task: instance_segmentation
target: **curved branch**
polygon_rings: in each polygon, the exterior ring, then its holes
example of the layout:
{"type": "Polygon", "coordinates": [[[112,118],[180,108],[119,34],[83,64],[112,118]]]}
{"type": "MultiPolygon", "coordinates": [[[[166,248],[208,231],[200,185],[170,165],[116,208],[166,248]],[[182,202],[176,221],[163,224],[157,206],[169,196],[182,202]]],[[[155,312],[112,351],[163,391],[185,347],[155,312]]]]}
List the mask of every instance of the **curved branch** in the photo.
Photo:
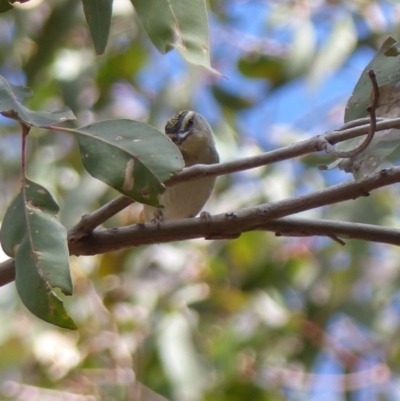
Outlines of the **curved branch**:
{"type": "Polygon", "coordinates": [[[367,108],[370,120],[370,125],[368,133],[364,140],[355,148],[347,151],[339,150],[335,149],[327,140],[324,148],[327,153],[339,158],[350,158],[354,157],[362,152],[369,146],[373,139],[376,131],[376,126],[377,122],[376,115],[376,110],[378,106],[379,98],[380,95],[375,73],[373,70],[369,70],[368,75],[371,81],[373,90],[372,91],[372,99],[371,106],[367,108]]]}

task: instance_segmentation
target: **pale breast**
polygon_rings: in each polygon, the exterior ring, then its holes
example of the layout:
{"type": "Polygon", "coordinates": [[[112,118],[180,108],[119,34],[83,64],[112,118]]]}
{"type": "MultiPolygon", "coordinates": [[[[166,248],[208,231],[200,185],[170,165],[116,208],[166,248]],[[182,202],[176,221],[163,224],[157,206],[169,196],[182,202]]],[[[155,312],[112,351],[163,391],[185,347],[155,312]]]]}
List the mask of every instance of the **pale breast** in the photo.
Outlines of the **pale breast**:
{"type": "Polygon", "coordinates": [[[148,206],[145,206],[143,211],[145,221],[150,221],[156,218],[162,217],[163,220],[168,220],[188,218],[196,216],[201,210],[208,199],[213,189],[215,181],[215,177],[208,177],[194,181],[181,183],[167,189],[160,197],[160,203],[164,206],[163,210],[148,206]]]}

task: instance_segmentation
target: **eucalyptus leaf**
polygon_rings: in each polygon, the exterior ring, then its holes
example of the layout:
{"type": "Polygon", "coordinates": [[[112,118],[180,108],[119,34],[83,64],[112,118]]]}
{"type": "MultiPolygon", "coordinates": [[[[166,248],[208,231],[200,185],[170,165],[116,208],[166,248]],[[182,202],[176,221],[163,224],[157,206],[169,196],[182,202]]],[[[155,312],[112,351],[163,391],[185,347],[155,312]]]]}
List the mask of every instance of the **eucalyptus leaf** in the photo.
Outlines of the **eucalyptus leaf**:
{"type": "Polygon", "coordinates": [[[29,202],[31,206],[54,217],[59,213],[59,207],[57,203],[51,195],[45,188],[30,180],[26,180],[23,192],[22,190],[9,208],[5,216],[0,233],[1,242],[4,252],[11,257],[15,257],[15,252],[14,247],[23,241],[21,240],[25,234],[24,230],[26,226],[26,218],[25,213],[21,213],[24,209],[24,205],[29,202]],[[9,224],[10,229],[6,229],[9,224]]]}
{"type": "Polygon", "coordinates": [[[238,61],[238,68],[241,73],[247,77],[256,79],[260,78],[269,80],[270,84],[275,88],[280,86],[287,80],[288,76],[285,66],[286,62],[283,57],[254,54],[249,54],[238,61]]]}
{"type": "Polygon", "coordinates": [[[147,124],[131,120],[123,119],[104,121],[69,131],[76,134],[78,139],[82,162],[89,173],[125,195],[139,202],[159,207],[158,197],[165,189],[163,183],[184,167],[184,161],[179,150],[166,135],[147,124]]]}
{"type": "Polygon", "coordinates": [[[96,52],[99,56],[104,53],[107,43],[110,30],[112,11],[112,6],[113,0],[82,0],[85,16],[89,27],[96,52]]]}
{"type": "MultiPolygon", "coordinates": [[[[400,112],[400,72],[399,61],[396,50],[399,46],[395,39],[389,37],[384,43],[380,50],[364,70],[359,80],[356,85],[352,95],[347,104],[345,116],[345,122],[365,117],[373,95],[372,84],[367,72],[372,69],[375,73],[379,91],[379,103],[375,113],[377,117],[393,118],[398,116],[400,112]]],[[[347,172],[351,172],[357,180],[364,178],[373,172],[396,150],[400,143],[400,130],[396,129],[392,129],[376,132],[372,141],[368,147],[361,153],[351,158],[341,159],[330,165],[327,169],[338,167],[347,172]]],[[[338,144],[336,148],[340,150],[349,150],[355,148],[363,141],[365,137],[359,137],[338,144]]]]}
{"type": "Polygon", "coordinates": [[[219,86],[212,86],[212,92],[216,100],[221,104],[225,106],[235,110],[239,110],[246,109],[250,107],[254,104],[254,100],[248,99],[250,98],[243,97],[230,93],[219,86]]]}
{"type": "Polygon", "coordinates": [[[64,309],[63,304],[52,289],[58,286],[65,295],[72,295],[73,289],[69,266],[69,254],[67,244],[67,231],[55,218],[59,209],[57,203],[44,187],[26,179],[21,191],[6,212],[1,228],[0,236],[3,249],[8,255],[15,258],[16,272],[16,286],[21,299],[27,308],[34,314],[43,320],[64,328],[75,329],[75,324],[64,309]]]}
{"type": "Polygon", "coordinates": [[[377,168],[380,165],[393,153],[400,144],[400,129],[391,129],[379,132],[368,147],[368,148],[355,157],[347,159],[342,159],[338,160],[338,167],[347,172],[351,172],[354,176],[356,180],[360,180],[372,174],[377,168]]]}
{"type": "Polygon", "coordinates": [[[313,86],[320,85],[323,80],[329,75],[338,70],[348,58],[355,48],[357,44],[357,31],[353,16],[349,15],[344,18],[337,19],[328,39],[325,43],[323,47],[314,58],[314,61],[309,74],[309,79],[313,86]]]}
{"type": "Polygon", "coordinates": [[[304,75],[308,73],[310,67],[314,61],[317,50],[318,40],[317,41],[318,36],[315,24],[311,20],[303,19],[301,24],[294,24],[293,28],[293,34],[291,46],[289,48],[287,56],[285,58],[285,63],[284,67],[287,71],[286,72],[289,79],[295,77],[304,75]]]}
{"type": "Polygon", "coordinates": [[[389,57],[397,57],[400,53],[400,46],[399,42],[397,42],[385,50],[384,54],[389,57]]]}
{"type": "Polygon", "coordinates": [[[215,69],[211,68],[210,59],[210,52],[208,18],[205,0],[131,0],[139,18],[150,39],[160,52],[164,54],[175,48],[178,50],[187,61],[193,64],[202,66],[215,73],[220,74],[215,69]]]}
{"type": "Polygon", "coordinates": [[[13,93],[16,97],[22,99],[24,98],[33,96],[33,93],[31,89],[27,87],[19,86],[9,83],[13,93]]]}
{"type": "Polygon", "coordinates": [[[43,111],[32,111],[19,102],[18,98],[28,97],[32,94],[28,88],[18,87],[8,82],[4,77],[0,76],[0,112],[3,116],[14,119],[32,126],[40,127],[44,127],[52,125],[56,125],[66,121],[75,120],[75,117],[71,110],[65,107],[64,109],[55,112],[43,111]]]}
{"type": "Polygon", "coordinates": [[[400,82],[400,68],[399,59],[396,57],[389,57],[385,54],[387,50],[397,43],[396,39],[389,37],[383,44],[379,51],[363,71],[346,106],[345,115],[345,122],[353,121],[354,120],[368,116],[367,111],[366,111],[369,105],[372,86],[367,73],[368,70],[374,70],[378,86],[382,86],[390,82],[394,84],[400,82]]]}

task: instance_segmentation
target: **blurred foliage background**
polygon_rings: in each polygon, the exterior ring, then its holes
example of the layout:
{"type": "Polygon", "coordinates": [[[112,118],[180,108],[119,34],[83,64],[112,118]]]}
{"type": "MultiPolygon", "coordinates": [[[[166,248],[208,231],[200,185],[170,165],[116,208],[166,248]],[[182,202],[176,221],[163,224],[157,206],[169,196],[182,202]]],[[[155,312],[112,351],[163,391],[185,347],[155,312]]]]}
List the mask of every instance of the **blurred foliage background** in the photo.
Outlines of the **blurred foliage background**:
{"type": "MultiPolygon", "coordinates": [[[[133,249],[92,257],[71,258],[75,295],[65,303],[80,330],[71,333],[37,320],[20,304],[13,283],[0,289],[0,399],[21,400],[174,400],[183,401],[250,400],[395,400],[400,398],[400,343],[398,333],[400,322],[400,253],[396,247],[349,240],[344,248],[327,238],[276,238],[270,233],[252,232],[231,241],[191,241],[133,249]]],[[[35,94],[27,103],[30,108],[55,110],[67,104],[76,114],[78,126],[109,118],[129,118],[147,122],[161,129],[173,112],[191,108],[203,114],[213,126],[222,161],[276,148],[326,131],[342,124],[346,101],[366,64],[389,34],[399,38],[400,7],[397,1],[341,0],[209,0],[212,64],[226,79],[184,62],[176,51],[161,56],[149,41],[128,0],[115,0],[110,38],[105,55],[96,57],[80,0],[33,0],[0,16],[0,74],[15,84],[28,85],[35,94]]],[[[29,135],[28,176],[50,189],[62,206],[62,222],[68,229],[81,218],[118,194],[89,176],[81,165],[76,142],[72,136],[36,129],[29,135]]],[[[226,212],[315,190],[351,178],[341,171],[320,172],[316,166],[331,160],[323,155],[315,155],[218,179],[216,190],[206,209],[211,213],[226,212]]],[[[308,212],[307,216],[399,227],[398,187],[377,190],[370,197],[308,212]]],[[[0,217],[20,186],[20,140],[19,127],[2,118],[0,129],[0,217]]],[[[107,226],[135,224],[140,207],[133,205],[111,220],[107,226]]]]}

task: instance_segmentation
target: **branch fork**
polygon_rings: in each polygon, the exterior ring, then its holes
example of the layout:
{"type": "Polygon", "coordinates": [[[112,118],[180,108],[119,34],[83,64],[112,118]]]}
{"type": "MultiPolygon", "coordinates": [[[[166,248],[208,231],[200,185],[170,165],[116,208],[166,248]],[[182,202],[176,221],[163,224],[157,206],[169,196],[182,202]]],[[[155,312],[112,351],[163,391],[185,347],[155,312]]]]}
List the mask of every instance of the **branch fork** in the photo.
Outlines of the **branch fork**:
{"type": "MultiPolygon", "coordinates": [[[[353,238],[400,246],[400,230],[364,224],[299,218],[288,216],[304,211],[368,195],[374,189],[400,182],[400,166],[389,169],[383,169],[358,182],[351,181],[305,195],[238,211],[213,216],[204,223],[201,218],[196,218],[165,222],[159,225],[150,223],[118,228],[104,229],[98,228],[101,224],[131,204],[132,200],[124,196],[120,196],[84,217],[68,232],[68,243],[71,255],[92,255],[129,247],[197,238],[216,239],[229,239],[238,237],[242,232],[259,230],[275,232],[277,236],[326,236],[343,245],[343,238],[353,238]]],[[[400,118],[390,119],[375,118],[379,92],[374,89],[373,102],[369,111],[370,117],[352,121],[333,131],[279,149],[254,156],[215,165],[197,165],[185,169],[164,184],[168,186],[206,176],[219,176],[255,168],[325,150],[327,142],[331,146],[340,142],[363,135],[372,138],[375,132],[392,128],[400,128],[400,118]]],[[[4,285],[14,280],[15,272],[14,260],[10,259],[0,264],[0,285],[4,285]]]]}

